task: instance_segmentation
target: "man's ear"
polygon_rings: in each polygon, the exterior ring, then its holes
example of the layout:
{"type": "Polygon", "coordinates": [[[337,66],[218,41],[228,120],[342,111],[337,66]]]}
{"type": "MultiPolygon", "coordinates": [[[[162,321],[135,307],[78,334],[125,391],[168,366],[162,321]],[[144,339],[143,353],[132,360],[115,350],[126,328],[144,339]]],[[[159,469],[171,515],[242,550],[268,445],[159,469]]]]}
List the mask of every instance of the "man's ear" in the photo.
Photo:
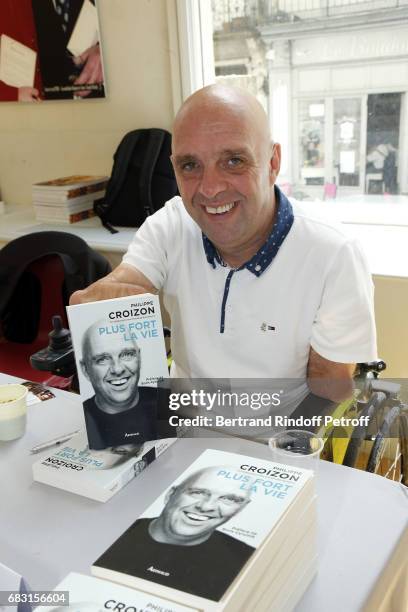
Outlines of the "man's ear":
{"type": "Polygon", "coordinates": [[[270,160],[270,179],[272,184],[275,183],[280,170],[281,160],[281,147],[279,143],[275,143],[272,148],[272,152],[270,160]]]}
{"type": "Polygon", "coordinates": [[[82,372],[85,377],[89,380],[90,380],[90,378],[87,369],[86,364],[84,359],[81,359],[80,362],[82,372]]]}

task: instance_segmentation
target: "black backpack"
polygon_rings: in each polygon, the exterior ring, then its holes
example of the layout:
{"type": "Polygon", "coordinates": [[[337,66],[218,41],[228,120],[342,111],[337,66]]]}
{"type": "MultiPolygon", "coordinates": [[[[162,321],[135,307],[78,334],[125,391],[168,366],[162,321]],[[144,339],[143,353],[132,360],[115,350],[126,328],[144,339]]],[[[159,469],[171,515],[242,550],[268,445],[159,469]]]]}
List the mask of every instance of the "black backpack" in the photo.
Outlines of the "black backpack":
{"type": "Polygon", "coordinates": [[[105,197],[94,204],[95,213],[100,217],[103,225],[113,233],[117,231],[111,225],[134,227],[139,227],[147,217],[163,206],[166,201],[178,194],[177,184],[170,159],[171,151],[171,134],[165,130],[155,128],[135,130],[127,133],[123,138],[114,155],[114,162],[105,197]]]}

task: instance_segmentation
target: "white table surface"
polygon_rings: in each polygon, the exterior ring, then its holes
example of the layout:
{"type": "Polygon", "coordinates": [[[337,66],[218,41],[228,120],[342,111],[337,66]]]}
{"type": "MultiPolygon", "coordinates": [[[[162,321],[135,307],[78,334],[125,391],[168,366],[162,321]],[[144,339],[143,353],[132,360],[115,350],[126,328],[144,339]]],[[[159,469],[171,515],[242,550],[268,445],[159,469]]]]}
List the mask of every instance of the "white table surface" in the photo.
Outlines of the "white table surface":
{"type": "MultiPolygon", "coordinates": [[[[29,455],[29,449],[40,442],[74,430],[83,425],[82,407],[77,396],[56,390],[57,398],[29,406],[27,431],[24,437],[14,442],[0,442],[0,561],[23,575],[33,589],[44,590],[54,587],[68,572],[73,570],[88,574],[92,563],[137,517],[165,487],[207,447],[228,450],[267,459],[270,455],[266,446],[238,439],[180,440],[108,502],[103,504],[32,481],[31,464],[42,455],[29,455]]],[[[379,612],[379,605],[392,581],[380,579],[391,569],[396,576],[395,567],[400,571],[400,584],[404,565],[408,558],[408,498],[406,490],[400,485],[377,476],[321,461],[318,480],[318,531],[319,571],[297,608],[297,612],[356,612],[362,609],[379,612]],[[364,607],[369,597],[377,603],[364,607]]],[[[408,601],[402,602],[401,595],[394,612],[405,612],[408,601]]],[[[0,375],[0,382],[13,381],[11,377],[0,375]]]]}
{"type": "Polygon", "coordinates": [[[40,222],[35,219],[34,209],[29,207],[16,207],[14,212],[9,214],[0,215],[0,241],[8,242],[20,236],[30,233],[41,231],[63,231],[75,234],[87,242],[93,248],[99,251],[105,251],[115,253],[124,253],[133,237],[135,232],[135,228],[119,228],[118,233],[112,234],[102,226],[100,219],[95,217],[73,224],[62,225],[40,222]]]}

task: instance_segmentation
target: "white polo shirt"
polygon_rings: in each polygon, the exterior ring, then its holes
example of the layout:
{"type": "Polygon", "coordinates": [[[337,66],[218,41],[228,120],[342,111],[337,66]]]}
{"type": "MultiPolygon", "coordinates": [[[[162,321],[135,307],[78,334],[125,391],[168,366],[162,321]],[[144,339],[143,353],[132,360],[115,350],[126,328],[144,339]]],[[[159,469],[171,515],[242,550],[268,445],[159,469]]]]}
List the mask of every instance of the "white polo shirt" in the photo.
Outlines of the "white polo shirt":
{"type": "MultiPolygon", "coordinates": [[[[294,221],[277,254],[259,277],[246,268],[233,272],[217,262],[214,267],[207,261],[201,230],[186,211],[178,195],[148,219],[137,232],[124,257],[124,262],[137,268],[159,289],[163,289],[164,303],[171,317],[173,369],[173,376],[193,378],[305,378],[310,348],[329,360],[346,363],[370,361],[377,357],[373,299],[373,285],[366,261],[356,241],[346,236],[341,227],[311,216],[304,205],[293,203],[294,221]],[[221,318],[224,309],[224,325],[222,329],[221,318]],[[230,285],[226,292],[227,276],[230,285]]],[[[291,207],[285,197],[280,193],[280,198],[291,207]]]]}

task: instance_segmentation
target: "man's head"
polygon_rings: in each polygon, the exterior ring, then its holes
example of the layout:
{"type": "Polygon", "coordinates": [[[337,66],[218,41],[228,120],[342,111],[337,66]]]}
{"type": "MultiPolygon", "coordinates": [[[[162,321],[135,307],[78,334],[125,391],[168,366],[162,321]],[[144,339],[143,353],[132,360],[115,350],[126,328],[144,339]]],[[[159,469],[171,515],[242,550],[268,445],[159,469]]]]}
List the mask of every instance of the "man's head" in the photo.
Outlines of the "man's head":
{"type": "MultiPolygon", "coordinates": [[[[103,322],[97,322],[86,331],[83,339],[81,364],[84,375],[90,380],[95,392],[95,399],[99,408],[109,413],[121,412],[132,407],[138,401],[138,385],[141,363],[140,350],[135,341],[125,339],[124,334],[116,333],[106,335],[106,328],[103,322]]],[[[130,337],[129,333],[125,337],[130,337]]]]}
{"type": "Polygon", "coordinates": [[[201,89],[186,100],[175,118],[173,133],[172,159],[180,192],[187,211],[223,255],[241,254],[245,261],[254,255],[266,239],[272,227],[275,209],[273,186],[280,168],[280,146],[273,144],[270,138],[267,116],[258,101],[246,92],[218,84],[201,89]]]}
{"type": "Polygon", "coordinates": [[[232,469],[219,466],[198,471],[182,482],[176,487],[171,488],[165,497],[165,506],[160,516],[151,524],[150,533],[155,540],[161,542],[188,546],[198,544],[207,540],[216,528],[224,524],[246,506],[250,500],[250,492],[248,487],[243,491],[240,487],[242,481],[228,479],[223,475],[232,469]]]}

